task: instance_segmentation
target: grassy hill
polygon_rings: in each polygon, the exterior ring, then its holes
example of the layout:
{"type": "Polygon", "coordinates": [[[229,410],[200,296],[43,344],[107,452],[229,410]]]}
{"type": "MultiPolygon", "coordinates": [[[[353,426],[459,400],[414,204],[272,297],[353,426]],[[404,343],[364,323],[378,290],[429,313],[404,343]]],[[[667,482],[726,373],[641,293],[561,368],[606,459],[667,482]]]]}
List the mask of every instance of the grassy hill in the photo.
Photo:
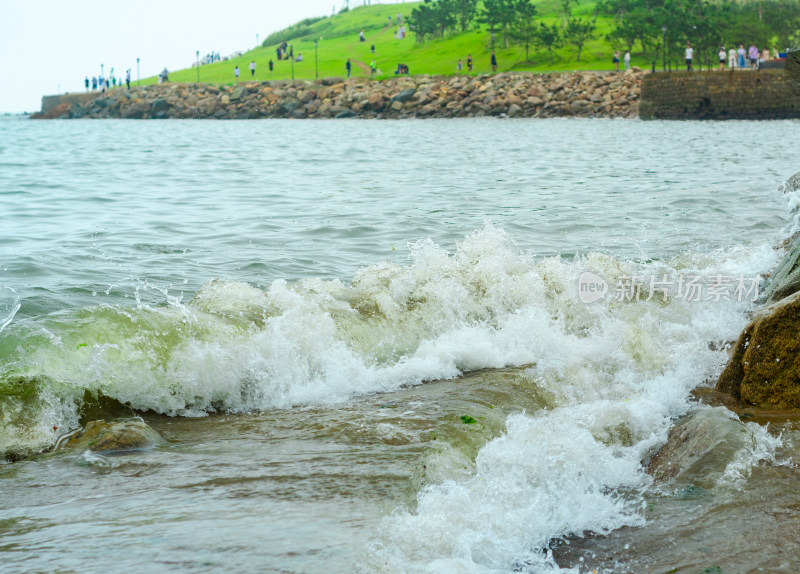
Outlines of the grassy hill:
{"type": "MultiPolygon", "coordinates": [[[[379,69],[379,78],[393,75],[398,63],[405,63],[413,74],[455,74],[458,58],[463,59],[465,72],[467,55],[472,54],[475,73],[490,72],[490,35],[484,28],[418,44],[413,32],[408,31],[405,39],[395,39],[396,17],[400,11],[406,19],[418,3],[364,6],[326,18],[307,20],[292,27],[300,36],[290,40],[295,56],[302,54],[305,60],[293,64],[295,78],[314,79],[316,74],[320,77],[345,75],[345,62],[349,57],[353,62],[352,77],[369,76],[368,66],[374,57],[379,69]],[[363,29],[368,41],[359,43],[359,33],[363,29]],[[316,68],[314,39],[318,39],[316,68]],[[392,16],[393,27],[388,26],[388,16],[392,16]],[[372,54],[369,47],[376,45],[376,54],[372,54]]],[[[566,46],[559,50],[553,64],[546,52],[531,49],[529,62],[525,62],[524,47],[512,44],[505,49],[502,36],[498,34],[495,47],[500,71],[613,70],[612,58],[614,50],[603,38],[612,29],[612,19],[601,16],[597,18],[596,38],[584,47],[580,62],[576,61],[577,52],[574,47],[566,46]]],[[[200,81],[207,83],[230,83],[234,81],[234,66],[240,66],[242,80],[250,79],[249,63],[254,59],[257,65],[256,80],[287,79],[292,76],[292,62],[276,59],[276,43],[257,48],[226,61],[200,66],[200,81]],[[270,74],[267,63],[272,58],[275,70],[270,74]]],[[[540,20],[546,23],[561,22],[559,0],[541,0],[536,3],[540,20]]],[[[174,82],[194,82],[197,78],[196,68],[170,72],[170,80],[174,82]]],[[[576,17],[592,18],[597,2],[589,0],[577,5],[572,12],[576,17]]],[[[644,67],[650,64],[634,54],[632,64],[644,67]]],[[[157,78],[147,78],[142,83],[154,83],[157,78]]],[[[278,38],[282,33],[276,33],[269,38],[278,38]]]]}

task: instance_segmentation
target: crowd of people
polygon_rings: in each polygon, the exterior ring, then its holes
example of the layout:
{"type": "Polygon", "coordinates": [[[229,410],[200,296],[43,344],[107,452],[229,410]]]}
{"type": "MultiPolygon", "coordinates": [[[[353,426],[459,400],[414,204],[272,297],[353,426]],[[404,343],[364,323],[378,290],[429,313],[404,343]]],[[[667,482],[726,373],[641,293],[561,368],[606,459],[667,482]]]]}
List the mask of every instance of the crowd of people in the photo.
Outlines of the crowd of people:
{"type": "Polygon", "coordinates": [[[92,91],[99,91],[103,93],[112,88],[125,85],[130,89],[131,75],[131,69],[126,70],[124,78],[117,79],[114,74],[114,69],[112,68],[109,73],[109,76],[106,78],[101,75],[89,77],[85,77],[84,82],[85,88],[87,92],[92,91]]]}
{"type": "MultiPolygon", "coordinates": [[[[758,70],[761,63],[773,59],[779,59],[780,55],[777,51],[770,52],[768,48],[761,50],[754,44],[751,44],[749,48],[745,49],[744,44],[739,44],[738,49],[731,47],[728,50],[724,45],[720,46],[717,56],[718,62],[718,68],[720,71],[724,70],[727,64],[728,69],[733,70],[758,70]]],[[[690,42],[687,43],[684,55],[685,57],[686,69],[691,72],[694,68],[694,50],[690,42]]]]}

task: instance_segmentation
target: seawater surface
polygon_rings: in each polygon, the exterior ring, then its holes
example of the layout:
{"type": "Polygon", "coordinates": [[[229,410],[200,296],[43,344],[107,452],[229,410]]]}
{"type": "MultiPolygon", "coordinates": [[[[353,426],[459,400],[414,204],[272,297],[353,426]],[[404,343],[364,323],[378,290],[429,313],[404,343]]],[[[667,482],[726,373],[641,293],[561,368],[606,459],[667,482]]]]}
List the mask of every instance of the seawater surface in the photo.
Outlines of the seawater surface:
{"type": "Polygon", "coordinates": [[[0,450],[10,462],[0,465],[0,563],[9,571],[183,570],[187,571],[538,572],[748,571],[797,572],[798,473],[793,462],[800,436],[794,423],[766,425],[735,421],[748,437],[742,448],[718,453],[702,474],[677,484],[654,485],[643,466],[680,416],[700,410],[727,426],[733,414],[694,403],[690,391],[713,383],[755,303],[733,291],[737,280],[751,283],[774,267],[781,253],[775,248],[795,230],[796,196],[777,191],[797,167],[798,122],[649,122],[610,120],[245,121],[235,122],[34,121],[0,117],[0,450]],[[50,449],[61,435],[95,418],[141,416],[168,441],[164,446],[120,456],[50,449]],[[726,298],[705,291],[701,300],[618,297],[632,277],[675,284],[684,276],[730,279],[726,298]],[[607,281],[607,297],[590,305],[581,302],[577,282],[586,270],[607,281]],[[744,513],[760,537],[735,526],[744,513]]]}

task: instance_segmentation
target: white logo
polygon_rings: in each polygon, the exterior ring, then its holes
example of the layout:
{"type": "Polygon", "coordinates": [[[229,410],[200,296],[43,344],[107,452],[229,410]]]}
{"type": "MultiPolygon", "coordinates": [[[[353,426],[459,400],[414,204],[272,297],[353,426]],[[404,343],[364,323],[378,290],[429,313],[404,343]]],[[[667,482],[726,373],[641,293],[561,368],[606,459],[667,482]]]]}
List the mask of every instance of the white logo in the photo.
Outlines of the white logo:
{"type": "Polygon", "coordinates": [[[588,304],[595,302],[604,298],[608,290],[608,284],[603,278],[591,272],[582,272],[579,278],[578,283],[579,298],[583,303],[588,304]]]}

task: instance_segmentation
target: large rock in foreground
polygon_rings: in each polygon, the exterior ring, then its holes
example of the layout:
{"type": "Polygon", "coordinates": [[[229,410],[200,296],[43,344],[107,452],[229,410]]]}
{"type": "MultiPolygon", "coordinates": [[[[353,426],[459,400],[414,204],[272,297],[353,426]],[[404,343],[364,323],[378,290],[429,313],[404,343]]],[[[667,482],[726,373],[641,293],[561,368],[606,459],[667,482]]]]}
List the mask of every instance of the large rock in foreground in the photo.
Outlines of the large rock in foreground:
{"type": "Polygon", "coordinates": [[[731,394],[747,406],[769,409],[800,409],[800,291],[759,311],[741,334],[729,363],[718,380],[716,389],[731,394]]]}
{"type": "Polygon", "coordinates": [[[94,452],[111,453],[152,448],[166,442],[157,432],[150,427],[140,418],[133,418],[112,422],[106,422],[102,420],[88,422],[83,430],[71,438],[66,444],[65,448],[87,449],[94,452]]]}
{"type": "Polygon", "coordinates": [[[710,488],[714,485],[716,478],[721,475],[740,449],[744,447],[749,438],[747,428],[725,407],[701,407],[677,423],[670,431],[667,442],[650,460],[647,469],[657,483],[674,480],[710,488]]]}

